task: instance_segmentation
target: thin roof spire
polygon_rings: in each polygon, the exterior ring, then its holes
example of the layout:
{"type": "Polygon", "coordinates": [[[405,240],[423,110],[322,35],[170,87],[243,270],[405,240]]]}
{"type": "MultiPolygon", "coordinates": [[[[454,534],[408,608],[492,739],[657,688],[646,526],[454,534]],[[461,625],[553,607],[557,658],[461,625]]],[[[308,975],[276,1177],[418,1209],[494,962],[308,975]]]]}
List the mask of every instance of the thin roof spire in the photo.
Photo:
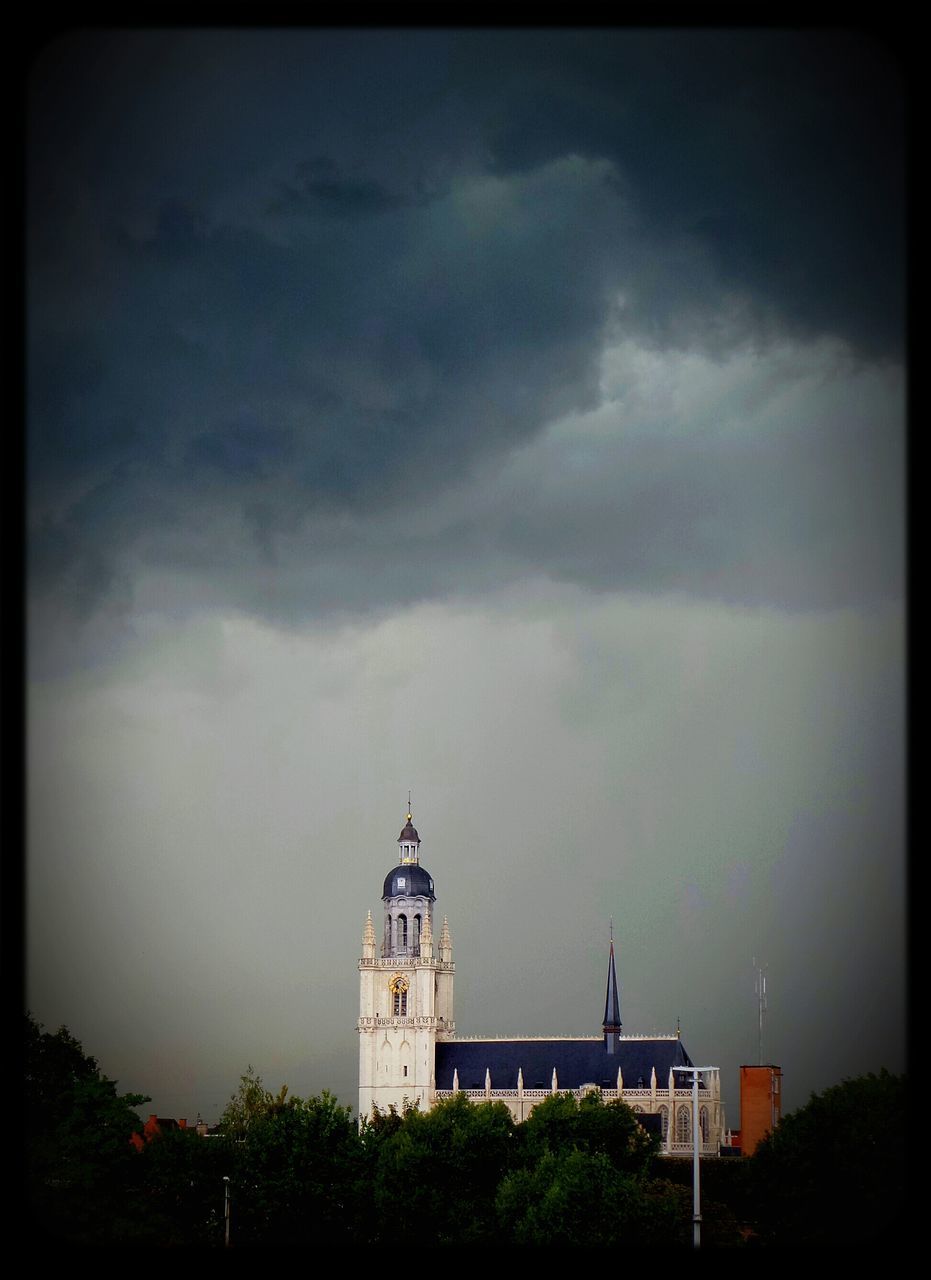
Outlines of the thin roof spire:
{"type": "Polygon", "coordinates": [[[606,997],[603,1029],[606,1035],[610,1033],[619,1033],[621,1028],[620,1003],[616,975],[612,917],[610,928],[610,939],[606,997]]]}

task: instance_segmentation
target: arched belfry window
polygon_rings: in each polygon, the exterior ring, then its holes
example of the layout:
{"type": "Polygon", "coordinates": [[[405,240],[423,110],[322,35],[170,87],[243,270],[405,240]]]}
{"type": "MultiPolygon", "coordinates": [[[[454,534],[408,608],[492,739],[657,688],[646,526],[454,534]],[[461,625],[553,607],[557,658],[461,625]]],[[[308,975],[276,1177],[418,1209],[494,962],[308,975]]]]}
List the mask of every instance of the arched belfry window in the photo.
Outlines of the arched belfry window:
{"type": "Polygon", "coordinates": [[[402,974],[395,974],[389,982],[389,988],[392,998],[392,1015],[396,1017],[407,1017],[407,1001],[409,986],[408,979],[402,974]]]}
{"type": "Polygon", "coordinates": [[[400,914],[397,918],[397,945],[399,949],[407,947],[408,937],[408,923],[406,915],[400,914]]]}
{"type": "Polygon", "coordinates": [[[420,949],[421,923],[421,916],[418,914],[413,917],[412,926],[412,950],[415,955],[419,955],[420,949]]]}

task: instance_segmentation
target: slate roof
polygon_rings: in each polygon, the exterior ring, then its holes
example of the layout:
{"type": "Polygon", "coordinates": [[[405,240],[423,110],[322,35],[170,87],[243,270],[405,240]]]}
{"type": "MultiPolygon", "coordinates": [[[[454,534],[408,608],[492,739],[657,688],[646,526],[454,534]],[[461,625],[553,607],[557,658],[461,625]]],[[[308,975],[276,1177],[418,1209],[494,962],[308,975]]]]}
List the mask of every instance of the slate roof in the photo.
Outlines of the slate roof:
{"type": "Polygon", "coordinates": [[[383,898],[399,896],[424,896],[435,902],[435,896],[432,878],[424,868],[416,863],[398,864],[386,877],[383,889],[383,898]]]}
{"type": "Polygon", "coordinates": [[[651,1072],[655,1067],[658,1088],[667,1088],[670,1067],[694,1065],[678,1038],[619,1039],[615,1053],[607,1053],[603,1037],[582,1039],[449,1040],[436,1042],[435,1055],[435,1081],[437,1090],[453,1089],[453,1072],[457,1070],[460,1089],[484,1088],[486,1069],[490,1069],[492,1089],[517,1090],[518,1069],[522,1070],[524,1089],[551,1088],[554,1066],[559,1090],[577,1089],[585,1084],[595,1084],[602,1088],[616,1088],[618,1066],[622,1069],[624,1088],[637,1088],[642,1077],[644,1087],[650,1087],[651,1072]]]}
{"type": "Polygon", "coordinates": [[[398,838],[398,843],[420,843],[420,838],[410,819],[409,818],[398,838]]]}

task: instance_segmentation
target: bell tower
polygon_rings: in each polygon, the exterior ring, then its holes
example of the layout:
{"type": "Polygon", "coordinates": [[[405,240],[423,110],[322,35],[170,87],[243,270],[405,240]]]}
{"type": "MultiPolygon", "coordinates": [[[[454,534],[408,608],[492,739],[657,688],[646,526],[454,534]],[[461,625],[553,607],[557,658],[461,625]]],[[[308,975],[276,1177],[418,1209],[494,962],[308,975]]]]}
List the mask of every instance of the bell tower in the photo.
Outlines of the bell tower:
{"type": "Polygon", "coordinates": [[[428,1109],[434,1101],[435,1081],[434,1065],[436,1040],[453,1037],[453,960],[448,925],[444,919],[438,948],[434,941],[433,917],[435,898],[433,879],[419,862],[420,840],[409,807],[405,826],[398,837],[398,861],[384,881],[382,898],[384,907],[381,952],[376,956],[376,935],[371,910],[365,922],[360,973],[360,1004],[358,1026],[360,1038],[359,1117],[369,1117],[376,1106],[383,1112],[393,1105],[400,1111],[406,1104],[428,1109]]]}

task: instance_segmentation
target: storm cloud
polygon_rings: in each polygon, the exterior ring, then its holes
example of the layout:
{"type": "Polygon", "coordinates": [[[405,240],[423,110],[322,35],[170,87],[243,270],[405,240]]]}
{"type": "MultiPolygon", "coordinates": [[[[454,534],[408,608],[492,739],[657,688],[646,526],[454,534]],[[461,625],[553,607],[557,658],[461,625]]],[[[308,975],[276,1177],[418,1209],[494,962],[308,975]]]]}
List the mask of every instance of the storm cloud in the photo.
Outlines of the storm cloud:
{"type": "Polygon", "coordinates": [[[249,1060],[299,1090],[336,1083],[351,1102],[356,937],[383,875],[408,787],[463,968],[461,1027],[468,1032],[597,1032],[604,919],[617,920],[626,1027],[695,1027],[689,1050],[732,1071],[755,1052],[750,953],[764,945],[773,963],[773,1044],[796,1102],[846,1073],[901,1062],[903,897],[904,293],[905,82],[894,47],[861,33],[823,30],[266,30],[73,31],[42,50],[29,75],[27,155],[27,495],[30,753],[30,1003],[49,1026],[65,1020],[128,1086],[150,1089],[169,1115],[220,1104],[249,1060]],[[164,995],[195,974],[202,994],[174,1006],[164,995]],[[491,877],[500,890],[483,913],[474,888],[491,877]],[[309,928],[316,900],[340,905],[309,928]],[[135,1017],[157,1009],[152,1038],[135,1017]],[[496,999],[505,966],[514,998],[496,999]]]}
{"type": "MultiPolygon", "coordinates": [[[[312,576],[354,557],[358,515],[364,512],[364,543],[390,541],[398,510],[434,503],[508,461],[560,419],[600,408],[600,359],[611,346],[728,362],[738,345],[755,355],[817,335],[859,358],[893,358],[901,346],[901,146],[894,65],[882,49],[851,37],[649,32],[611,33],[210,33],[78,35],[52,45],[35,68],[30,195],[30,476],[33,582],[85,613],[134,577],[139,561],[171,571],[241,561],[239,606],[262,609],[261,595],[248,588],[254,561],[286,564],[290,546],[312,576]]],[[[669,427],[650,413],[654,449],[628,403],[647,394],[630,365],[616,416],[616,439],[639,434],[616,505],[627,546],[635,527],[648,554],[593,570],[597,577],[649,587],[651,520],[665,504],[658,457],[669,427]]],[[[670,462],[680,485],[694,469],[693,506],[719,507],[715,491],[702,495],[716,432],[695,433],[670,462]]],[[[750,424],[717,487],[752,483],[754,457],[769,471],[773,436],[754,441],[750,424]]],[[[556,572],[587,581],[604,548],[580,521],[556,572]]],[[[718,512],[721,532],[683,575],[698,592],[722,577],[720,544],[742,537],[718,512]]],[[[550,554],[545,510],[505,540],[545,567],[550,554]]],[[[685,511],[663,537],[702,553],[685,511]]],[[[799,452],[820,448],[803,424],[792,424],[799,452]]],[[[308,590],[294,616],[331,603],[308,590]]],[[[773,577],[762,598],[792,600],[773,577]]],[[[365,583],[350,592],[365,607],[365,583]]]]}

